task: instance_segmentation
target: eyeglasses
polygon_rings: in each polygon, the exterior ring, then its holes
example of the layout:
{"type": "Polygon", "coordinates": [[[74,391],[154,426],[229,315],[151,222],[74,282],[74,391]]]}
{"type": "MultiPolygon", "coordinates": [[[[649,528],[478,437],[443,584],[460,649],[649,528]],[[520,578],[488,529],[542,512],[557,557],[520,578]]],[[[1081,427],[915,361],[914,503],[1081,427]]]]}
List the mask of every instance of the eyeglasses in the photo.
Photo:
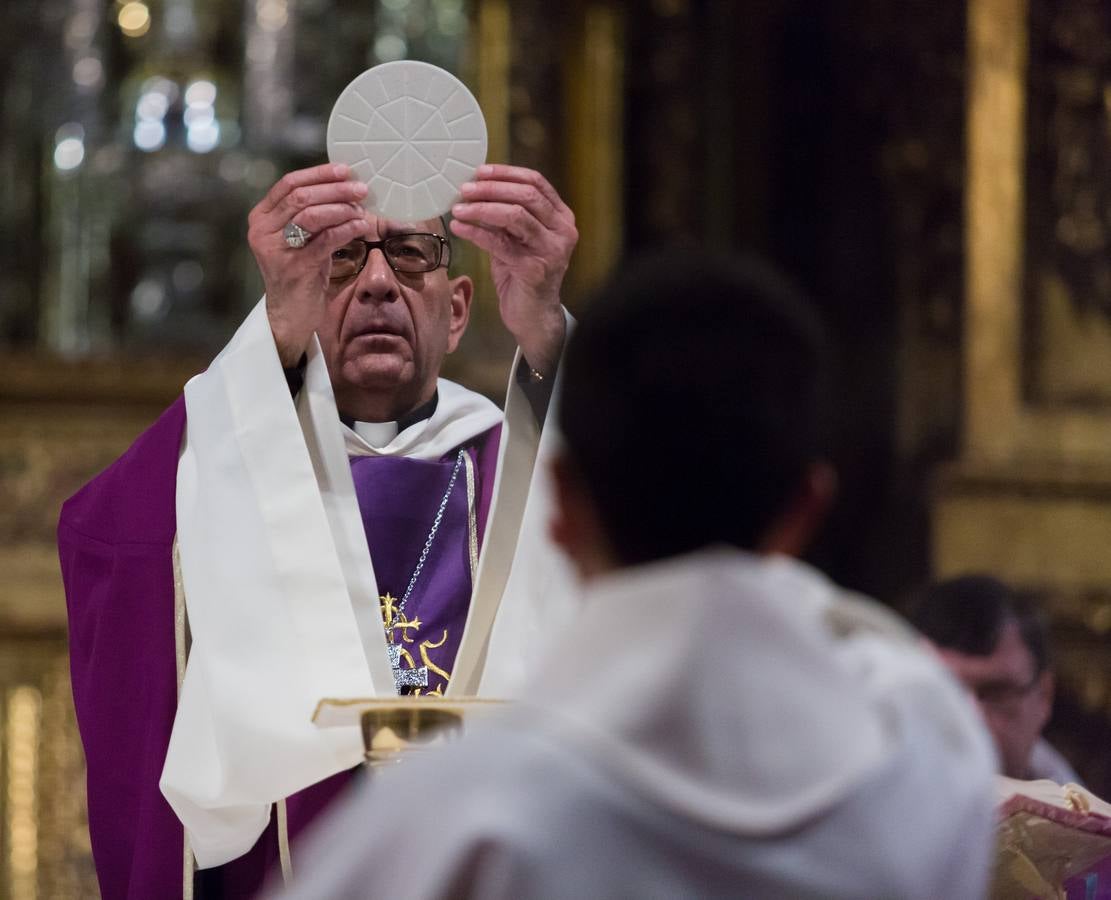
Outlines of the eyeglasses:
{"type": "Polygon", "coordinates": [[[408,233],[389,236],[381,241],[369,241],[357,238],[332,253],[330,279],[334,282],[345,280],[358,275],[364,268],[372,250],[380,249],[392,271],[413,274],[429,272],[450,263],[450,245],[444,237],[430,233],[408,233]]]}

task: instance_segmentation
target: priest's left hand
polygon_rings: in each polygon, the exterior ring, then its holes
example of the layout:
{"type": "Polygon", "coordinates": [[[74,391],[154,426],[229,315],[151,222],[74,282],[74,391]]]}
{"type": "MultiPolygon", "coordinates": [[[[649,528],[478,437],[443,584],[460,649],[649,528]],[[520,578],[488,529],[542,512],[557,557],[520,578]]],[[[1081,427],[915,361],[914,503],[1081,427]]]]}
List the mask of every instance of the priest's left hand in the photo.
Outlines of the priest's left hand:
{"type": "Polygon", "coordinates": [[[555,371],[565,336],[565,323],[559,292],[578,236],[572,211],[544,177],[532,169],[490,163],[479,168],[474,181],[462,185],[462,201],[453,206],[450,226],[453,234],[474,244],[490,254],[492,279],[498,296],[501,319],[519,344],[527,364],[547,376],[555,371]]]}

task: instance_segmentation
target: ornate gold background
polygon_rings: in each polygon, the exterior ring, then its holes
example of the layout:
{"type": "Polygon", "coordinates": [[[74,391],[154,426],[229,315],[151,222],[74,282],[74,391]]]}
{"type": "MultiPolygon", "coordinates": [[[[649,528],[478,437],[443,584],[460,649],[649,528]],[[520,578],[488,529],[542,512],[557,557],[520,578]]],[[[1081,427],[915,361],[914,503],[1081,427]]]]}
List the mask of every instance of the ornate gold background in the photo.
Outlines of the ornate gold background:
{"type": "MultiPolygon", "coordinates": [[[[1053,249],[1039,246],[1028,252],[1028,229],[1071,235],[1076,191],[1095,190],[1102,170],[1095,166],[1068,178],[1082,185],[1061,191],[1059,178],[1045,185],[1046,172],[1029,168],[1028,136],[1067,128],[1060,115],[1031,123],[1028,91],[1061,89],[1060,83],[1044,84],[1055,72],[1030,52],[1031,8],[1025,0],[972,0],[968,6],[968,69],[966,219],[966,289],[963,342],[963,437],[959,459],[938,474],[933,515],[934,567],[939,576],[982,570],[1045,595],[1054,621],[1061,697],[1070,719],[1055,737],[1098,790],[1111,784],[1111,764],[1103,742],[1111,709],[1107,675],[1111,660],[1106,638],[1111,624],[1111,406],[1093,389],[1083,405],[1063,384],[1102,384],[1111,372],[1111,360],[1106,353],[1110,321],[1090,296],[1070,296],[1065,278],[1050,276],[1053,249]],[[1051,217],[1048,223],[1028,219],[1028,192],[1060,198],[1061,206],[1037,211],[1051,217]],[[1027,369],[1034,365],[1041,386],[1031,386],[1027,369]]],[[[1038,6],[1055,21],[1036,21],[1065,35],[1069,21],[1099,5],[1066,2],[1038,6]]],[[[1083,73],[1099,84],[1099,71],[1083,73]]]]}

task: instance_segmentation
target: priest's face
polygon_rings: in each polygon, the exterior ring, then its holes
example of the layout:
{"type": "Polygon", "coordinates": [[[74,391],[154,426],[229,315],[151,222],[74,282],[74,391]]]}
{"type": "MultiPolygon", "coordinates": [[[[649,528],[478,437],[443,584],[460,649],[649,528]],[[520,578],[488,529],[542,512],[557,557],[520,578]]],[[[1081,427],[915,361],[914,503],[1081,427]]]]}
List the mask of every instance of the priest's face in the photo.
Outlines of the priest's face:
{"type": "Polygon", "coordinates": [[[467,324],[473,285],[467,277],[449,278],[446,265],[449,249],[437,240],[419,235],[446,237],[441,219],[405,224],[368,215],[372,229],[367,241],[391,241],[387,246],[368,249],[357,241],[333,254],[325,320],[319,336],[340,411],[360,421],[394,421],[432,397],[445,355],[455,350],[467,324]],[[406,271],[438,263],[428,271],[406,271]],[[365,255],[362,271],[354,271],[365,255]]]}

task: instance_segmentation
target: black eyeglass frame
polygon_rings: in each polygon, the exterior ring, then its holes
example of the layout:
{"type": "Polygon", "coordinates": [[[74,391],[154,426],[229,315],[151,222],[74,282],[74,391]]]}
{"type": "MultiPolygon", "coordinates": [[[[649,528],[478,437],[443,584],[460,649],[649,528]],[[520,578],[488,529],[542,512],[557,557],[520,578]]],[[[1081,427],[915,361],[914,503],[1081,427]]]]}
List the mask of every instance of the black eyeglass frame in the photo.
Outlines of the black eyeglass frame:
{"type": "Polygon", "coordinates": [[[451,243],[441,235],[430,232],[408,232],[399,234],[390,235],[378,241],[370,241],[359,238],[353,238],[347,245],[358,242],[364,245],[366,252],[361,263],[352,274],[329,279],[335,282],[348,280],[359,276],[365,267],[373,250],[378,249],[382,252],[387,263],[393,271],[402,274],[423,274],[433,271],[441,267],[449,268],[451,260],[451,243]],[[439,243],[438,262],[428,268],[409,270],[401,268],[395,265],[386,249],[386,245],[391,242],[403,240],[412,237],[435,237],[439,243]]]}

